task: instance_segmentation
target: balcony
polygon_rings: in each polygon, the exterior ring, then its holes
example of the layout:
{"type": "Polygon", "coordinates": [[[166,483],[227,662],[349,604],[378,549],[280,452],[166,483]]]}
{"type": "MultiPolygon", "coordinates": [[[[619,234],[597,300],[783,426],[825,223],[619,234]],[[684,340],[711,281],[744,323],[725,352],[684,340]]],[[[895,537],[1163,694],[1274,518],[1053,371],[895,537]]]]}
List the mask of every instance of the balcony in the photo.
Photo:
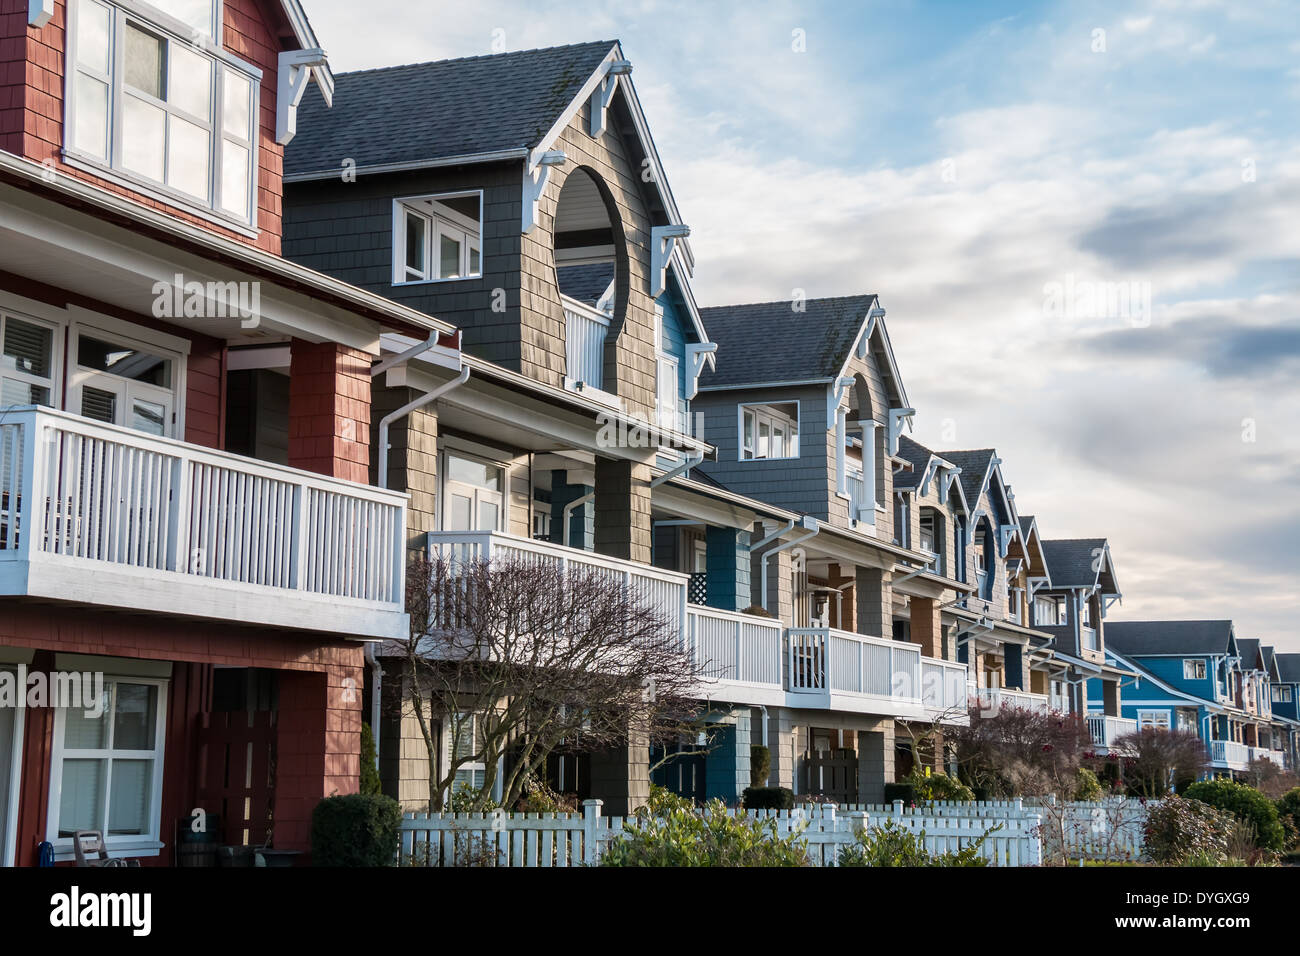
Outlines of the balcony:
{"type": "Polygon", "coordinates": [[[564,296],[563,305],[566,322],[567,387],[601,390],[603,385],[604,348],[610,321],[608,316],[576,300],[564,296]]]}
{"type": "Polygon", "coordinates": [[[788,630],[788,689],[792,706],[884,714],[922,719],[926,716],[921,697],[921,655],[919,645],[911,644],[827,628],[793,628],[788,630]]]}
{"type": "Polygon", "coordinates": [[[1266,748],[1248,747],[1248,759],[1250,762],[1259,761],[1266,761],[1272,763],[1280,769],[1284,768],[1284,756],[1282,752],[1273,750],[1266,748]]]}
{"type": "Polygon", "coordinates": [[[1216,768],[1243,771],[1248,768],[1250,757],[1250,748],[1243,744],[1232,741],[1220,740],[1211,740],[1209,744],[1210,760],[1212,766],[1216,768]]]}
{"type": "Polygon", "coordinates": [[[785,704],[782,670],[783,628],[778,620],[688,604],[686,642],[696,662],[709,679],[702,692],[709,697],[736,703],[761,706],[785,704]]]}
{"type": "Polygon", "coordinates": [[[479,561],[551,561],[562,571],[572,567],[601,572],[622,578],[630,592],[663,615],[677,633],[686,634],[688,575],[576,548],[490,531],[443,531],[428,533],[429,556],[453,563],[467,563],[479,561]]]}
{"type": "Polygon", "coordinates": [[[1102,714],[1093,713],[1087,715],[1087,723],[1090,735],[1094,746],[1108,751],[1114,749],[1116,741],[1125,736],[1137,732],[1137,720],[1102,714]]]}
{"type": "Polygon", "coordinates": [[[936,717],[952,718],[954,722],[965,724],[969,722],[968,703],[968,669],[966,664],[921,657],[922,690],[922,701],[932,720],[936,717]]]}
{"type": "Polygon", "coordinates": [[[968,690],[972,704],[979,707],[982,711],[995,713],[1003,707],[1010,707],[1045,714],[1049,712],[1048,696],[1004,688],[977,688],[974,683],[969,683],[968,690]]]}
{"type": "Polygon", "coordinates": [[[403,637],[408,630],[403,598],[406,496],[103,424],[63,412],[31,407],[7,412],[0,424],[0,594],[267,626],[321,631],[368,638],[403,637]]]}

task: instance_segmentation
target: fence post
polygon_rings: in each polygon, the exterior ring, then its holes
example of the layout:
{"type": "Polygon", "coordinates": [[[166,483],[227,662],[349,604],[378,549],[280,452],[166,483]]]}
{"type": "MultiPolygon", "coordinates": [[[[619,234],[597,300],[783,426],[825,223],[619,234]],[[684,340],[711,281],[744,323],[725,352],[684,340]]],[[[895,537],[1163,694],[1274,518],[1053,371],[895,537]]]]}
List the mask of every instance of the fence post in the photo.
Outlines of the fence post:
{"type": "Polygon", "coordinates": [[[894,800],[892,803],[893,811],[894,815],[901,817],[903,814],[903,800],[894,800]]]}
{"type": "Polygon", "coordinates": [[[598,844],[600,836],[602,800],[596,799],[590,799],[583,802],[583,859],[584,865],[593,866],[597,864],[599,857],[599,849],[598,844]]]}

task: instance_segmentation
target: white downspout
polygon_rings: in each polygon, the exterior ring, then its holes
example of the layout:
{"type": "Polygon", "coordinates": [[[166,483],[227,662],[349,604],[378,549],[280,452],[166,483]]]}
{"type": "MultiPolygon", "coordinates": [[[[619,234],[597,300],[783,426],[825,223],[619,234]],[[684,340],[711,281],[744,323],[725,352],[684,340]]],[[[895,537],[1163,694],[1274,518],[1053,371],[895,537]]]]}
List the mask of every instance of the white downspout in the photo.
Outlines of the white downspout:
{"type": "Polygon", "coordinates": [[[561,543],[565,546],[569,546],[570,524],[572,513],[577,508],[593,500],[596,492],[592,492],[573,500],[564,506],[562,514],[561,543]]]}
{"type": "Polygon", "coordinates": [[[388,438],[390,425],[400,419],[405,417],[415,410],[432,402],[465,383],[470,378],[471,368],[462,364],[459,376],[455,379],[442,385],[410,402],[381,419],[379,430],[379,448],[380,456],[378,468],[379,472],[378,483],[380,487],[387,488],[389,443],[388,438]]]}
{"type": "Polygon", "coordinates": [[[767,550],[760,556],[760,574],[761,578],[760,589],[761,606],[767,610],[767,563],[770,557],[780,552],[788,550],[816,536],[820,530],[820,526],[815,526],[809,532],[791,541],[785,542],[767,550]]]}

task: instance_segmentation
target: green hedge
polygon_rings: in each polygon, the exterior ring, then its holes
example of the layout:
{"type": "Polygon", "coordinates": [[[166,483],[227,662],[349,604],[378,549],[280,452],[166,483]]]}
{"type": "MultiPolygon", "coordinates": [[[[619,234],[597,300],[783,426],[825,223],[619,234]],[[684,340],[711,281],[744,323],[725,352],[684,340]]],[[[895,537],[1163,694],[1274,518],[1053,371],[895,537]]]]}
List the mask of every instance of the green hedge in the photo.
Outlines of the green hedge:
{"type": "Polygon", "coordinates": [[[1254,826],[1257,845],[1264,849],[1280,851],[1284,848],[1284,830],[1279,820],[1278,807],[1263,794],[1251,787],[1229,780],[1211,780],[1196,783],[1188,787],[1184,795],[1187,799],[1194,799],[1231,813],[1254,826]]]}
{"type": "Polygon", "coordinates": [[[402,811],[397,801],[384,795],[366,794],[327,797],[319,803],[313,812],[311,833],[312,865],[324,867],[366,867],[395,865],[402,811]]]}
{"type": "Polygon", "coordinates": [[[742,804],[747,809],[761,809],[792,810],[796,804],[793,792],[789,788],[775,787],[751,787],[745,789],[742,794],[742,804]]]}

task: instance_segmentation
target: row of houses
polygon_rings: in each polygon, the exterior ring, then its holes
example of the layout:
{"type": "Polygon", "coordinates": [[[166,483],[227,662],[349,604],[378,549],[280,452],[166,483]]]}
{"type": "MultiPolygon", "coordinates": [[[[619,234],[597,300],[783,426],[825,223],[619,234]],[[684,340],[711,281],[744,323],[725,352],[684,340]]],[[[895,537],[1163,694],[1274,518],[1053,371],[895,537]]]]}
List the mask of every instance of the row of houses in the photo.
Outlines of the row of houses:
{"type": "MultiPolygon", "coordinates": [[[[464,547],[487,557],[541,552],[648,583],[692,652],[707,660],[715,747],[659,771],[662,782],[692,796],[734,799],[751,784],[872,802],[914,763],[909,726],[965,720],[969,700],[1086,714],[1099,750],[1138,724],[1197,728],[1222,771],[1242,770],[1254,754],[1296,766],[1298,658],[1234,636],[1230,623],[1107,624],[1121,593],[1107,539],[1045,539],[1034,516],[1021,513],[996,450],[932,450],[911,439],[911,408],[877,294],[701,308],[692,293],[695,251],[616,40],[335,75],[298,0],[0,0],[0,687],[18,691],[0,711],[0,864],[34,865],[44,842],[67,861],[76,831],[101,830],[112,853],[169,864],[197,806],[218,814],[226,842],[262,842],[270,817],[275,848],[307,850],[312,807],[325,795],[357,791],[363,718],[375,725],[382,784],[412,809],[428,802],[429,759],[409,716],[381,706],[401,681],[387,650],[409,634],[404,571],[412,555],[464,547]],[[770,779],[750,779],[754,744],[770,749],[770,779]]],[[[623,747],[575,756],[552,783],[622,814],[647,799],[652,753],[634,738],[623,747]]],[[[443,739],[439,762],[451,747],[449,722],[431,712],[443,739]]]]}

